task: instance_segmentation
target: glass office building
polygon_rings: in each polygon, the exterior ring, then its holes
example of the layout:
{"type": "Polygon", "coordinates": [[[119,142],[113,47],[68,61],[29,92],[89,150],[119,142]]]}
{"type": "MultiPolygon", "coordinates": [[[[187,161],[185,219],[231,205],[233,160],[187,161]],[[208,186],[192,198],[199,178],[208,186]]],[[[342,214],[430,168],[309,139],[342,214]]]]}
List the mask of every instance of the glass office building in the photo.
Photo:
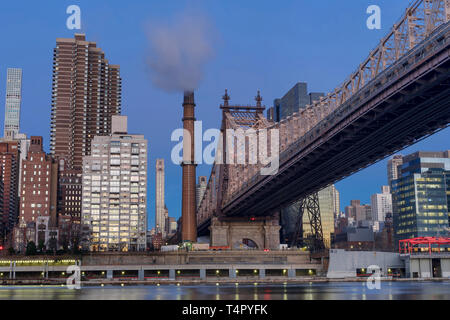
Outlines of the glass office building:
{"type": "Polygon", "coordinates": [[[392,181],[393,209],[394,230],[396,243],[400,240],[417,237],[436,236],[443,236],[448,233],[449,223],[450,193],[450,151],[444,152],[418,152],[403,158],[403,164],[398,167],[399,171],[399,178],[392,181]]]}
{"type": "MultiPolygon", "coordinates": [[[[324,242],[326,248],[330,248],[333,232],[334,234],[334,219],[336,212],[339,212],[339,203],[335,200],[338,196],[338,192],[334,185],[331,185],[318,192],[318,196],[324,242]]],[[[282,230],[281,228],[282,237],[281,242],[288,244],[292,243],[295,233],[297,222],[299,215],[300,203],[298,200],[297,202],[281,210],[281,220],[282,230]]],[[[302,219],[302,233],[301,237],[304,239],[308,239],[311,235],[311,228],[308,213],[304,212],[302,219]]]]}
{"type": "Polygon", "coordinates": [[[7,71],[6,99],[5,111],[4,134],[4,138],[11,140],[19,133],[20,115],[21,104],[22,88],[22,69],[18,68],[8,68],[7,71]]]}

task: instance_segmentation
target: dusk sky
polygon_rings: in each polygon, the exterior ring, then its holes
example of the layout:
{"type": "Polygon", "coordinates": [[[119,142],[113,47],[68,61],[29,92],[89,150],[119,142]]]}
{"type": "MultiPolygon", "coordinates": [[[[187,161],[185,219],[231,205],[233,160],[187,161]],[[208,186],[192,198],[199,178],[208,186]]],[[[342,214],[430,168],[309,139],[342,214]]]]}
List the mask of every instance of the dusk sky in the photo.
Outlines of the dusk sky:
{"type": "MultiPolygon", "coordinates": [[[[12,67],[23,68],[21,132],[31,135],[42,135],[48,152],[50,130],[52,59],[56,38],[73,37],[74,33],[85,33],[87,40],[97,42],[111,64],[120,64],[122,81],[122,114],[127,115],[129,132],[143,134],[149,140],[148,210],[149,228],[154,227],[155,205],[155,159],[164,157],[166,166],[166,202],[170,215],[178,218],[181,214],[181,167],[171,163],[170,153],[175,144],[170,139],[172,131],[182,126],[182,92],[166,92],[152,82],[153,72],[148,66],[150,47],[148,36],[156,26],[176,24],[176,17],[193,12],[206,20],[213,50],[204,69],[204,74],[195,93],[197,120],[202,120],[204,129],[220,127],[221,115],[219,108],[224,89],[228,88],[232,104],[253,104],[257,89],[261,91],[266,107],[272,106],[274,99],[283,96],[297,81],[307,82],[309,91],[322,92],[332,91],[354,71],[400,17],[410,2],[403,0],[358,0],[336,1],[287,0],[279,1],[270,0],[170,1],[149,0],[117,1],[107,0],[85,1],[21,1],[1,1],[0,8],[0,26],[2,38],[0,53],[0,102],[4,108],[5,99],[6,69],[12,67]],[[82,30],[68,30],[66,26],[66,8],[73,3],[81,7],[82,30]],[[382,30],[368,30],[366,8],[373,4],[381,6],[382,30]]],[[[370,203],[370,195],[379,191],[382,185],[387,183],[386,168],[386,159],[336,184],[341,196],[341,209],[348,205],[351,199],[359,199],[364,203],[370,203]]],[[[437,151],[449,149],[450,132],[448,128],[401,152],[406,154],[421,150],[437,151]]],[[[196,174],[209,176],[209,165],[200,165],[196,174]]],[[[0,124],[3,132],[3,111],[1,111],[0,124]]]]}

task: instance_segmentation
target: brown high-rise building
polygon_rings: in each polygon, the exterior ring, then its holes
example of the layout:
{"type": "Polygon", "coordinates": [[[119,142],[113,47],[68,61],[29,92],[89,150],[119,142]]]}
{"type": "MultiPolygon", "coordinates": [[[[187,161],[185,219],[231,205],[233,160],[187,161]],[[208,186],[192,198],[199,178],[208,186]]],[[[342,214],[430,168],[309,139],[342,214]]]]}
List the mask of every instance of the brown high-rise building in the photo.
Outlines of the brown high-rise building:
{"type": "Polygon", "coordinates": [[[197,242],[196,205],[196,172],[194,140],[195,105],[193,92],[184,92],[183,113],[183,127],[185,132],[189,132],[188,136],[183,136],[183,151],[182,174],[182,241],[188,241],[197,242]]]}
{"type": "Polygon", "coordinates": [[[81,219],[82,175],[82,171],[69,168],[68,163],[65,158],[59,158],[58,163],[59,168],[58,171],[58,187],[57,200],[58,216],[69,216],[74,218],[79,221],[81,219]]]}
{"type": "Polygon", "coordinates": [[[6,235],[11,232],[18,219],[18,205],[19,207],[18,190],[19,164],[19,141],[2,141],[0,144],[0,174],[3,184],[3,202],[1,210],[1,217],[2,222],[0,232],[0,241],[5,239],[6,235]]]}
{"type": "Polygon", "coordinates": [[[106,59],[103,51],[97,47],[95,42],[86,41],[84,34],[76,34],[74,39],[68,39],[58,38],[53,59],[52,115],[51,128],[51,140],[50,144],[51,154],[56,158],[64,157],[68,163],[69,169],[81,169],[83,155],[90,155],[91,141],[95,135],[109,135],[111,131],[111,116],[121,112],[121,88],[120,67],[116,65],[110,65],[106,59]]]}
{"type": "Polygon", "coordinates": [[[94,136],[111,135],[111,116],[121,113],[121,88],[120,67],[116,65],[110,65],[106,59],[103,51],[97,47],[95,42],[86,41],[85,34],[75,34],[74,39],[57,38],[53,59],[52,115],[51,126],[51,138],[50,145],[51,155],[58,161],[59,169],[58,215],[69,216],[80,218],[81,212],[81,180],[83,156],[91,154],[91,142],[94,136]]]}
{"type": "Polygon", "coordinates": [[[27,158],[22,163],[22,180],[20,196],[21,200],[20,205],[19,219],[21,223],[36,222],[39,216],[49,217],[49,223],[51,227],[55,227],[57,223],[56,209],[57,175],[58,168],[56,162],[48,155],[43,151],[43,138],[39,136],[32,136],[27,158]]]}

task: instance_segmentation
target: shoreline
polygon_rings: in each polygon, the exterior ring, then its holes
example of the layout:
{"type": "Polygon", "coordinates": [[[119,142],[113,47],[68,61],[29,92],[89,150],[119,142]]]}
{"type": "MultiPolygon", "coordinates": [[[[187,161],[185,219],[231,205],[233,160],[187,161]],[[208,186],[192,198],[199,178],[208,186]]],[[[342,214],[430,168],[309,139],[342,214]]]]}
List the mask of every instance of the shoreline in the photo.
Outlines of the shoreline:
{"type": "MultiPolygon", "coordinates": [[[[81,287],[112,286],[124,286],[147,285],[151,286],[168,285],[229,285],[233,284],[252,285],[261,285],[274,284],[283,285],[313,283],[342,283],[367,282],[369,278],[338,278],[330,279],[321,277],[321,278],[286,279],[209,279],[205,280],[187,279],[183,279],[173,280],[169,279],[147,280],[133,280],[125,279],[105,280],[97,281],[93,280],[87,281],[81,281],[81,287]]],[[[19,286],[57,286],[66,287],[66,279],[29,280],[8,280],[0,281],[0,287],[5,288],[19,286]]],[[[381,278],[380,281],[385,282],[450,282],[450,278],[381,278]]]]}

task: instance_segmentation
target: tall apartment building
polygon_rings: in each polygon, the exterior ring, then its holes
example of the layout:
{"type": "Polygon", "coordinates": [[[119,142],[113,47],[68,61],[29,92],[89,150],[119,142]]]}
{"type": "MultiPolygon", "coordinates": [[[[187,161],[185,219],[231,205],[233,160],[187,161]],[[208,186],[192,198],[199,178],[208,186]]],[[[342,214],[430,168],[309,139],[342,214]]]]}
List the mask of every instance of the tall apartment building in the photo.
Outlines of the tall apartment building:
{"type": "Polygon", "coordinates": [[[199,176],[198,178],[198,182],[196,186],[196,204],[197,208],[200,206],[201,202],[206,191],[208,181],[206,176],[199,176]]]}
{"type": "Polygon", "coordinates": [[[392,196],[390,192],[390,186],[382,186],[381,193],[373,194],[371,197],[372,219],[372,221],[384,222],[387,214],[393,212],[392,205],[392,196]]]}
{"type": "Polygon", "coordinates": [[[403,157],[403,163],[399,168],[400,170],[398,179],[392,181],[393,209],[394,234],[396,245],[398,245],[398,240],[419,237],[445,235],[448,231],[450,219],[449,213],[450,203],[450,151],[442,152],[417,152],[403,157]]]}
{"type": "Polygon", "coordinates": [[[0,211],[1,213],[2,227],[0,230],[0,239],[5,239],[6,235],[12,231],[14,226],[18,221],[19,198],[18,198],[19,156],[19,145],[18,141],[0,141],[0,175],[3,185],[3,206],[0,211]]]}
{"type": "Polygon", "coordinates": [[[4,135],[4,139],[14,139],[19,132],[21,102],[22,88],[22,69],[18,68],[8,68],[7,71],[6,97],[5,112],[4,135]]]}
{"type": "Polygon", "coordinates": [[[91,154],[91,142],[95,135],[111,135],[111,116],[121,113],[121,88],[120,67],[116,65],[110,65],[103,51],[97,47],[96,42],[86,41],[85,34],[75,34],[73,39],[57,38],[53,56],[52,110],[51,114],[50,153],[59,162],[58,214],[62,216],[71,217],[79,222],[81,215],[81,181],[83,156],[91,154]]]}
{"type": "Polygon", "coordinates": [[[56,158],[64,157],[68,163],[70,169],[81,169],[83,156],[91,154],[91,141],[94,136],[111,134],[111,116],[121,112],[121,88],[120,67],[116,65],[110,65],[106,59],[103,51],[97,47],[95,42],[86,41],[85,34],[75,34],[74,39],[57,38],[55,50],[54,48],[53,63],[52,107],[51,120],[51,137],[50,146],[51,154],[56,158]]]}
{"type": "Polygon", "coordinates": [[[331,191],[333,195],[333,200],[334,216],[336,220],[339,217],[340,213],[340,194],[335,185],[332,185],[331,187],[331,191]]]}
{"type": "Polygon", "coordinates": [[[133,135],[127,133],[127,116],[112,116],[113,135],[105,136],[95,136],[92,142],[92,155],[84,157],[83,164],[82,229],[82,247],[87,250],[94,251],[142,251],[146,249],[147,214],[147,141],[143,135],[133,135]]]}
{"type": "Polygon", "coordinates": [[[402,155],[395,155],[389,160],[388,161],[387,170],[388,182],[388,186],[392,188],[392,181],[399,178],[398,166],[401,166],[403,163],[403,159],[402,155]]]}
{"type": "Polygon", "coordinates": [[[163,239],[166,234],[166,215],[165,208],[166,210],[165,201],[165,174],[164,159],[156,159],[156,175],[155,198],[155,227],[157,231],[162,233],[163,239]]]}

